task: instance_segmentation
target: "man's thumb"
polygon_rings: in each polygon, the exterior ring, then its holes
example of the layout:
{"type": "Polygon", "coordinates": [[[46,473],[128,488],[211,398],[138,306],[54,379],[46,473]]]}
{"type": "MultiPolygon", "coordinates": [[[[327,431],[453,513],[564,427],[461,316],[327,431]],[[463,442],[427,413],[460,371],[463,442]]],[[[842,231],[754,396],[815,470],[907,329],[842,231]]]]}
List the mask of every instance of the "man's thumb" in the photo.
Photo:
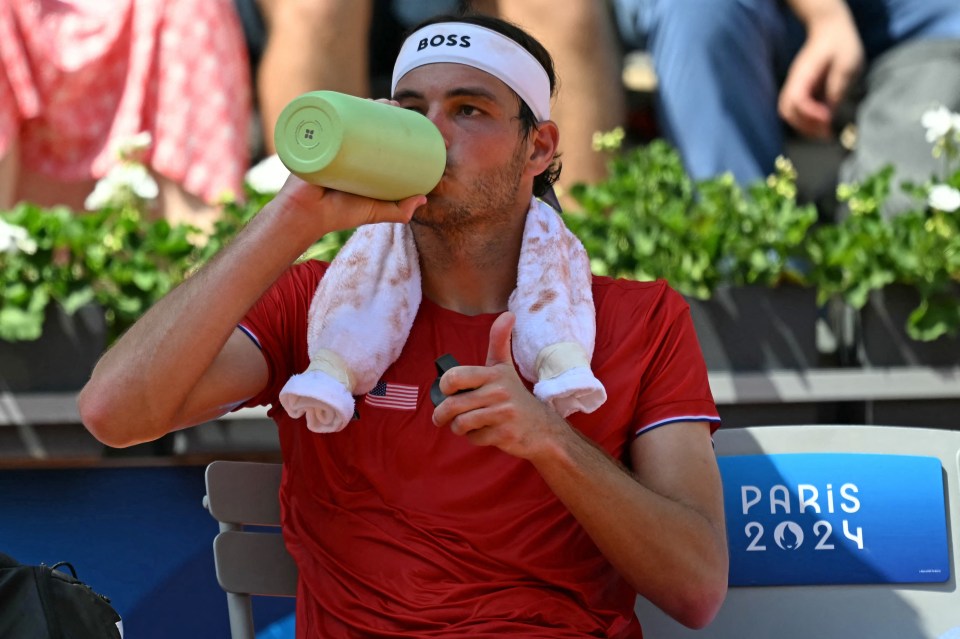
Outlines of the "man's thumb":
{"type": "Polygon", "coordinates": [[[506,311],[499,316],[494,322],[491,328],[486,365],[490,366],[501,363],[512,363],[511,340],[512,331],[515,323],[515,317],[512,312],[506,311]]]}

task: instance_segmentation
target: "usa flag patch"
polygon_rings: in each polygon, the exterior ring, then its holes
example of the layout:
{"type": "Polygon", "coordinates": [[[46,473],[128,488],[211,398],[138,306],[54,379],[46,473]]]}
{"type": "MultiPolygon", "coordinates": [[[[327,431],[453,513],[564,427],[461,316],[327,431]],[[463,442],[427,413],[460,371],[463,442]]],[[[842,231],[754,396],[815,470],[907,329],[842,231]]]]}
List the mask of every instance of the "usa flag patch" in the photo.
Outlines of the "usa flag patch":
{"type": "Polygon", "coordinates": [[[380,381],[370,392],[365,395],[365,403],[370,406],[399,410],[405,410],[412,411],[416,410],[419,391],[417,386],[380,381]]]}

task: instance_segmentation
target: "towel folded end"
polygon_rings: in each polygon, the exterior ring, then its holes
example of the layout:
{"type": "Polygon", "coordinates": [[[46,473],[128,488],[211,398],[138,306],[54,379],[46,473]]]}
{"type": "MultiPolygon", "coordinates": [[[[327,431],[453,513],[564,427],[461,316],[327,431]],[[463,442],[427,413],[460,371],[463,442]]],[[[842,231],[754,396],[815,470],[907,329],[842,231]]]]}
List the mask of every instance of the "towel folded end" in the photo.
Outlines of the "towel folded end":
{"type": "Polygon", "coordinates": [[[280,403],[290,416],[294,418],[306,417],[307,426],[311,431],[319,433],[330,433],[342,430],[352,418],[354,411],[354,399],[343,384],[324,372],[317,370],[308,370],[302,373],[291,377],[284,386],[279,394],[280,403]]]}
{"type": "Polygon", "coordinates": [[[537,382],[534,387],[534,394],[537,398],[553,407],[561,416],[565,417],[576,412],[592,413],[606,401],[606,392],[602,384],[593,374],[589,367],[583,366],[570,369],[555,377],[537,382]]]}

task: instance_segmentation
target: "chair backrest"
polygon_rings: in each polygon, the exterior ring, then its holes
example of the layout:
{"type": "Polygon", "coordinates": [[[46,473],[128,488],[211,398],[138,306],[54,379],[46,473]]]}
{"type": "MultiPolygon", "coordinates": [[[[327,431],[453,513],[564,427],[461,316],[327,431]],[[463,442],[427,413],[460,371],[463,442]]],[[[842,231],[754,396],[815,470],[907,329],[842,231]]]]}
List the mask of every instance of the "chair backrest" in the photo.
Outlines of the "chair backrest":
{"type": "Polygon", "coordinates": [[[279,530],[280,514],[278,494],[281,478],[281,465],[277,463],[214,461],[208,465],[205,475],[206,493],[203,504],[220,524],[220,533],[215,537],[213,545],[217,580],[227,594],[232,639],[254,639],[255,635],[250,595],[281,596],[296,596],[297,568],[286,550],[279,530]]]}
{"type": "MultiPolygon", "coordinates": [[[[960,431],[899,427],[846,425],[799,425],[721,429],[714,437],[725,485],[732,582],[734,550],[741,551],[758,538],[760,527],[744,530],[744,511],[755,499],[764,518],[776,508],[779,516],[800,522],[796,529],[807,530],[806,557],[836,557],[824,563],[826,570],[849,571],[851,551],[847,557],[814,551],[827,526],[816,529],[818,514],[804,521],[801,514],[796,493],[803,490],[810,499],[817,486],[789,481],[782,482],[776,505],[773,492],[755,490],[742,471],[757,468],[753,476],[765,475],[764,467],[749,464],[767,461],[786,464],[819,463],[817,453],[855,453],[863,455],[843,457],[819,455],[820,460],[838,459],[852,460],[851,469],[856,472],[875,464],[919,461],[925,471],[923,485],[938,489],[941,478],[943,493],[925,501],[925,514],[942,517],[940,525],[930,527],[929,544],[903,541],[892,532],[851,517],[850,540],[858,535],[875,543],[880,535],[898,558],[900,548],[910,553],[928,544],[947,565],[936,570],[940,578],[918,583],[867,583],[843,585],[847,572],[831,585],[819,580],[813,585],[732,586],[717,618],[706,629],[694,631],[684,628],[643,599],[638,597],[637,612],[647,637],[652,639],[691,638],[770,638],[785,639],[869,637],[873,639],[933,638],[960,638],[960,593],[957,588],[957,550],[960,546],[960,431]],[[787,498],[793,506],[790,516],[782,516],[787,498]]],[[[895,499],[880,505],[886,514],[904,519],[907,532],[917,519],[912,510],[924,495],[907,493],[908,487],[916,485],[909,477],[874,475],[874,485],[905,491],[895,498],[909,507],[894,506],[895,499]]],[[[776,537],[768,524],[762,540],[767,552],[740,552],[740,558],[761,558],[771,566],[796,549],[776,537]]],[[[844,503],[852,513],[860,502],[843,502],[839,483],[831,486],[830,508],[837,513],[844,503]]],[[[845,531],[834,525],[832,540],[839,550],[845,531]]],[[[819,503],[826,513],[826,484],[819,484],[819,503]]],[[[859,494],[847,492],[865,503],[872,497],[865,491],[859,494]]],[[[804,565],[793,574],[804,572],[804,565]]]]}

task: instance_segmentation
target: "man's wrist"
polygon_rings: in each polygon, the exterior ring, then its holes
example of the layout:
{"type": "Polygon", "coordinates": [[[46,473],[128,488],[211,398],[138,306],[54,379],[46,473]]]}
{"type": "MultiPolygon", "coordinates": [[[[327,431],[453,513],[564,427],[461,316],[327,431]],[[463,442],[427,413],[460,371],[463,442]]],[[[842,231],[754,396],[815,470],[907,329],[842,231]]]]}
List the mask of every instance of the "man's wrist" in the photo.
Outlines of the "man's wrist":
{"type": "Polygon", "coordinates": [[[808,29],[815,28],[819,25],[834,23],[839,20],[854,22],[847,3],[842,0],[787,0],[788,5],[797,17],[808,29]]]}

